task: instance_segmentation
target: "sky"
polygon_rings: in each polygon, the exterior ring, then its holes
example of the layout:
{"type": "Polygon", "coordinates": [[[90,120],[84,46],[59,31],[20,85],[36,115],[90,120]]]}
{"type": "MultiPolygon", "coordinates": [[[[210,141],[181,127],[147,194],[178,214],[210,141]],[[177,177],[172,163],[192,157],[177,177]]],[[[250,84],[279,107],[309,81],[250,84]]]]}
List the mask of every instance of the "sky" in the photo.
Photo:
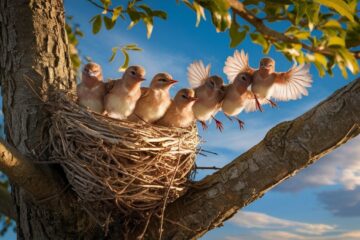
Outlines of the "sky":
{"type": "MultiPolygon", "coordinates": [[[[358,137],[324,157],[314,164],[266,193],[265,196],[241,210],[221,227],[213,230],[203,236],[201,240],[231,240],[304,239],[360,239],[360,138],[358,137]]],[[[153,33],[150,39],[146,39],[146,30],[142,23],[127,31],[128,22],[118,22],[110,32],[104,28],[96,35],[92,35],[89,20],[101,11],[84,0],[71,1],[65,0],[65,15],[72,15],[86,35],[81,41],[79,47],[82,55],[90,57],[103,66],[105,78],[118,78],[122,75],[117,71],[123,60],[119,54],[113,63],[109,63],[111,48],[130,43],[137,43],[144,51],[131,54],[130,64],[142,65],[146,69],[148,82],[155,73],[167,71],[181,82],[172,89],[172,95],[181,88],[187,87],[186,68],[194,60],[203,60],[205,64],[211,63],[211,73],[219,75],[227,80],[222,71],[225,59],[235,51],[229,47],[228,33],[217,33],[209,18],[195,27],[196,15],[183,4],[176,4],[176,0],[160,1],[144,1],[154,8],[165,10],[168,14],[168,20],[155,20],[153,33]]],[[[279,109],[265,108],[265,112],[244,113],[239,116],[245,123],[245,130],[240,131],[237,125],[228,121],[220,113],[218,117],[226,125],[223,133],[218,132],[213,123],[206,132],[199,130],[204,141],[203,148],[218,154],[198,158],[197,162],[198,166],[223,166],[261,140],[269,129],[283,121],[294,119],[322,101],[337,89],[347,84],[357,77],[350,74],[349,79],[344,79],[336,68],[333,77],[327,76],[321,78],[313,65],[310,70],[314,81],[308,96],[296,101],[278,103],[279,109]]],[[[257,67],[259,60],[264,56],[261,47],[254,44],[248,38],[235,49],[244,49],[249,55],[250,66],[257,67]]],[[[293,64],[272,48],[268,55],[276,60],[276,71],[287,71],[293,64]]],[[[210,171],[200,171],[197,175],[198,180],[211,172],[210,171]]],[[[9,240],[16,239],[11,231],[5,238],[9,240]]],[[[275,27],[280,32],[286,30],[282,24],[275,27]]]]}

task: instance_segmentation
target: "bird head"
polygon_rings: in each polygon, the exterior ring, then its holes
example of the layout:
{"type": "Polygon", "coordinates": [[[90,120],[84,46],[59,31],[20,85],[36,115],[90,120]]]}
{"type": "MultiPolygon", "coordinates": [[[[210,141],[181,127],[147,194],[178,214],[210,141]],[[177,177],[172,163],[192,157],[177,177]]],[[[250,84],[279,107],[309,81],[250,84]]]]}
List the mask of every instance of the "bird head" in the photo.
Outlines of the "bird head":
{"type": "Polygon", "coordinates": [[[150,88],[159,89],[168,89],[174,84],[178,82],[178,81],[173,79],[173,78],[170,74],[166,73],[157,73],[153,78],[150,84],[150,88]]]}
{"type": "Polygon", "coordinates": [[[82,81],[87,85],[91,85],[99,81],[102,81],[103,79],[101,66],[98,64],[93,62],[89,62],[91,63],[87,63],[83,68],[82,73],[82,81]]]}
{"type": "Polygon", "coordinates": [[[221,77],[214,75],[213,75],[206,80],[205,85],[206,86],[209,97],[214,97],[218,98],[220,96],[224,95],[223,80],[221,77]]]}
{"type": "Polygon", "coordinates": [[[237,89],[242,90],[247,89],[248,87],[252,82],[252,75],[248,74],[250,73],[243,72],[241,73],[239,73],[234,80],[234,84],[237,89]]]}
{"type": "Polygon", "coordinates": [[[180,90],[179,90],[176,95],[174,99],[175,104],[182,107],[191,106],[194,104],[197,99],[195,96],[195,92],[193,89],[189,89],[185,88],[180,90]]]}
{"type": "Polygon", "coordinates": [[[123,75],[123,79],[131,83],[137,83],[145,80],[145,74],[146,72],[144,68],[140,66],[135,65],[127,68],[123,75]]]}
{"type": "Polygon", "coordinates": [[[223,79],[220,77],[215,75],[213,76],[212,76],[207,79],[205,85],[206,83],[207,88],[214,91],[218,91],[221,90],[221,89],[223,85],[223,79]]]}
{"type": "Polygon", "coordinates": [[[260,70],[265,72],[270,73],[274,72],[275,68],[275,61],[271,58],[270,58],[266,57],[268,58],[263,58],[261,59],[259,68],[260,70]]]}

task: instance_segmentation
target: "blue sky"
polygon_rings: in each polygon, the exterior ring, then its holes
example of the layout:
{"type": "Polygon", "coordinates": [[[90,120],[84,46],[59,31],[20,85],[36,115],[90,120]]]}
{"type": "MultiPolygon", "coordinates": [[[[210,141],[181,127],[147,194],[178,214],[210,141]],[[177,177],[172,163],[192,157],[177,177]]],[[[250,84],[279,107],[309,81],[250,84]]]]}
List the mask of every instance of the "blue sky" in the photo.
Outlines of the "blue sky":
{"type": "MultiPolygon", "coordinates": [[[[206,240],[229,239],[227,240],[255,239],[360,239],[360,167],[360,138],[358,137],[292,178],[271,190],[262,198],[242,210],[220,228],[211,231],[201,238],[206,240]]],[[[172,93],[187,85],[186,68],[193,60],[202,59],[206,64],[211,63],[212,67],[211,72],[225,78],[222,69],[227,56],[232,55],[234,50],[229,48],[229,38],[227,33],[217,33],[210,20],[202,21],[199,27],[195,28],[195,14],[183,4],[177,5],[175,0],[165,1],[145,1],[155,8],[162,9],[168,13],[168,21],[156,20],[152,36],[148,41],[144,25],[140,23],[131,30],[125,30],[129,22],[118,22],[112,31],[108,31],[103,28],[98,35],[92,35],[89,20],[101,11],[84,0],[78,1],[65,0],[66,15],[74,15],[74,21],[80,23],[86,37],[82,39],[79,47],[82,54],[101,64],[106,78],[117,78],[122,75],[117,70],[122,62],[121,55],[112,63],[108,62],[112,47],[136,42],[144,51],[137,53],[131,53],[131,64],[139,64],[146,68],[149,81],[155,73],[165,71],[170,73],[181,83],[173,88],[172,93]]],[[[348,80],[344,80],[337,68],[333,77],[326,76],[321,79],[313,65],[310,70],[314,81],[313,87],[309,91],[309,96],[297,101],[279,102],[279,110],[266,107],[263,113],[258,112],[239,115],[246,125],[244,131],[239,131],[237,124],[232,124],[219,113],[219,117],[225,124],[225,132],[219,133],[212,124],[207,132],[199,132],[205,141],[203,148],[216,152],[218,156],[199,157],[198,166],[223,166],[261,140],[269,129],[280,122],[292,119],[302,114],[328,96],[335,90],[348,83],[356,77],[351,75],[348,80]]],[[[256,67],[263,54],[261,48],[253,43],[248,38],[236,49],[243,49],[249,53],[251,66],[256,67]]],[[[276,71],[285,71],[293,64],[273,49],[268,53],[276,62],[276,71]]],[[[198,179],[210,173],[210,171],[198,172],[198,179]]],[[[286,29],[281,24],[276,27],[279,32],[286,29]]],[[[6,239],[16,239],[11,232],[6,239]]]]}

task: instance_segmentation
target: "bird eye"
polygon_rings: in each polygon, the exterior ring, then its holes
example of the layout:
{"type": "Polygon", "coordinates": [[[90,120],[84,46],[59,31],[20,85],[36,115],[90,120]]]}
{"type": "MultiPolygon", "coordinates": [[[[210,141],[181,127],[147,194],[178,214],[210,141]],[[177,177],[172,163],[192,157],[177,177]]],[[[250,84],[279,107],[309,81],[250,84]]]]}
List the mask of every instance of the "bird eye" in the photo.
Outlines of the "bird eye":
{"type": "Polygon", "coordinates": [[[241,79],[245,81],[246,81],[246,80],[245,76],[242,76],[241,79]]]}
{"type": "Polygon", "coordinates": [[[134,75],[135,75],[135,71],[131,71],[131,74],[134,75]]]}
{"type": "Polygon", "coordinates": [[[163,79],[159,79],[160,82],[167,82],[167,80],[162,78],[163,79]]]}
{"type": "Polygon", "coordinates": [[[181,96],[185,99],[189,98],[185,95],[185,94],[181,96]]]}

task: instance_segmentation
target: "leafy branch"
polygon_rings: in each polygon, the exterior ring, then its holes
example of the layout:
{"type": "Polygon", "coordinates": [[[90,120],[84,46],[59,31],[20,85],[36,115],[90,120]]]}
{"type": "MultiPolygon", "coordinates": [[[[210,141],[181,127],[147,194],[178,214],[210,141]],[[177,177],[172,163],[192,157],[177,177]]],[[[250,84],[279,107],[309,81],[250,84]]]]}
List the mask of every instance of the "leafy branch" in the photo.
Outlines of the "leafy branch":
{"type": "MultiPolygon", "coordinates": [[[[102,10],[102,12],[94,16],[90,21],[92,25],[92,30],[93,34],[99,33],[104,24],[107,30],[113,29],[120,17],[124,21],[128,19],[130,20],[130,24],[128,25],[128,29],[132,28],[140,22],[143,22],[146,28],[147,34],[147,38],[150,38],[153,30],[154,18],[159,18],[165,20],[167,19],[167,13],[161,10],[155,10],[143,3],[141,3],[141,0],[134,0],[128,1],[127,5],[117,5],[113,8],[109,8],[112,4],[111,0],[102,0],[99,3],[94,0],[86,0],[93,5],[102,10]]],[[[124,56],[124,61],[118,71],[122,71],[127,68],[129,61],[129,55],[128,51],[140,51],[141,49],[135,44],[128,44],[121,47],[116,47],[112,48],[112,54],[110,59],[110,63],[115,59],[116,53],[120,50],[124,56]]]]}
{"type": "Polygon", "coordinates": [[[321,76],[325,75],[325,71],[332,75],[332,69],[336,64],[340,69],[344,77],[347,77],[347,69],[354,74],[359,73],[359,66],[357,61],[360,57],[359,51],[353,48],[360,47],[360,22],[359,18],[356,14],[358,4],[356,0],[340,0],[336,2],[328,0],[317,0],[311,1],[303,0],[299,1],[291,0],[271,0],[263,1],[247,0],[243,1],[233,0],[195,0],[191,2],[190,0],[183,0],[184,3],[197,13],[197,26],[202,16],[205,20],[204,9],[208,10],[212,16],[213,23],[217,31],[225,31],[229,28],[230,43],[230,47],[236,47],[249,35],[252,41],[257,44],[261,45],[265,54],[269,52],[270,48],[273,46],[290,60],[296,61],[300,63],[311,62],[316,66],[321,76]],[[268,26],[277,22],[282,22],[287,29],[280,32],[268,26]],[[326,7],[327,11],[320,12],[320,6],[326,7]],[[237,17],[245,21],[240,24],[238,24],[237,17]],[[232,13],[232,20],[229,14],[232,13]]]}

